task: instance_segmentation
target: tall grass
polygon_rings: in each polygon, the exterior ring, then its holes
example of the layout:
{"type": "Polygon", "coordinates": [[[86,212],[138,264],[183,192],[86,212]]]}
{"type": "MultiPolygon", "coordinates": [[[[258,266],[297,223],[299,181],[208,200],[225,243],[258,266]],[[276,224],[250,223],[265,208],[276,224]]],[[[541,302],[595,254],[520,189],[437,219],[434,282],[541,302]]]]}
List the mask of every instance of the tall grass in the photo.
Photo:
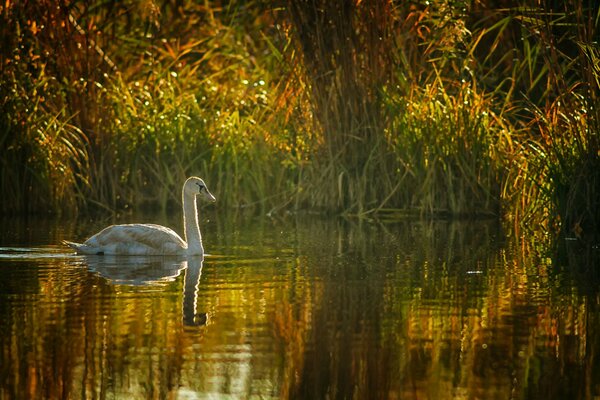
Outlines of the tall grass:
{"type": "Polygon", "coordinates": [[[421,90],[416,88],[410,95],[402,98],[391,97],[388,101],[392,113],[396,116],[389,129],[389,137],[399,164],[398,171],[403,180],[398,181],[397,200],[391,204],[402,204],[426,214],[500,216],[500,184],[502,177],[502,167],[499,154],[500,142],[506,139],[507,129],[491,110],[489,98],[478,92],[477,88],[465,83],[446,89],[441,81],[437,81],[421,90]]]}
{"type": "Polygon", "coordinates": [[[506,178],[503,184],[503,197],[507,205],[507,212],[518,224],[534,226],[539,229],[540,223],[547,229],[562,227],[567,234],[580,236],[598,231],[599,214],[598,171],[600,152],[598,137],[599,80],[597,39],[600,26],[600,7],[591,3],[573,0],[560,5],[549,3],[539,5],[527,2],[513,9],[491,10],[474,26],[481,32],[483,37],[479,68],[483,81],[504,99],[502,106],[506,120],[512,121],[511,144],[505,153],[506,178]]]}
{"type": "Polygon", "coordinates": [[[13,192],[13,188],[30,188],[5,202],[5,211],[71,210],[75,206],[113,210],[132,207],[168,208],[179,202],[179,187],[186,175],[195,174],[205,177],[224,206],[256,204],[268,207],[282,203],[293,189],[282,165],[288,162],[288,155],[278,149],[289,146],[287,137],[281,135],[280,120],[269,115],[275,106],[277,79],[274,58],[281,55],[266,52],[276,47],[262,33],[270,18],[249,19],[242,6],[229,9],[210,4],[200,5],[188,1],[183,10],[174,2],[165,2],[160,10],[154,2],[61,2],[55,7],[41,1],[25,4],[9,4],[1,13],[4,19],[3,38],[11,44],[2,49],[31,46],[28,54],[3,53],[3,88],[15,88],[4,96],[2,139],[5,167],[2,187],[4,192],[13,192]],[[35,106],[42,124],[49,125],[50,134],[62,138],[49,140],[19,135],[23,130],[39,132],[35,121],[23,120],[35,106]],[[49,197],[58,201],[43,208],[35,204],[26,209],[21,208],[24,200],[49,197]],[[54,169],[64,170],[75,177],[49,173],[54,169]],[[52,153],[33,157],[27,151],[52,153]],[[38,182],[39,190],[32,189],[28,181],[38,182]],[[53,58],[50,47],[57,47],[57,59],[53,58]],[[30,77],[30,70],[39,71],[39,75],[30,77]],[[52,94],[52,102],[41,88],[52,94]],[[58,184],[63,192],[53,193],[58,184]],[[48,166],[35,164],[42,159],[48,166]],[[48,39],[59,37],[58,44],[48,39]],[[55,11],[43,12],[44,6],[55,11]],[[265,177],[277,176],[275,182],[265,177]],[[34,104],[41,101],[44,107],[34,104]]]}
{"type": "Polygon", "coordinates": [[[308,0],[288,4],[295,38],[302,53],[302,74],[308,86],[311,102],[322,138],[312,165],[317,177],[317,196],[312,203],[369,213],[403,214],[413,211],[453,215],[501,215],[522,225],[563,226],[579,234],[581,230],[597,231],[598,171],[597,122],[598,74],[595,41],[598,30],[598,7],[578,0],[567,2],[564,7],[525,1],[513,8],[495,8],[489,2],[468,3],[427,2],[398,5],[385,1],[338,3],[308,0]]]}
{"type": "Polygon", "coordinates": [[[513,7],[496,8],[492,2],[419,1],[398,3],[387,0],[346,1],[300,0],[274,4],[260,1],[205,2],[136,0],[95,2],[39,0],[35,2],[8,2],[0,7],[1,116],[0,136],[2,212],[78,209],[169,208],[179,203],[178,186],[187,174],[205,176],[223,206],[260,207],[267,212],[304,207],[390,219],[407,213],[453,216],[480,215],[501,217],[521,226],[561,227],[576,235],[598,230],[599,89],[598,6],[581,0],[569,0],[562,5],[526,0],[513,7]]]}
{"type": "Polygon", "coordinates": [[[478,91],[476,84],[467,83],[461,75],[468,64],[460,47],[465,47],[468,33],[460,19],[454,19],[459,11],[442,2],[431,5],[395,5],[389,1],[376,0],[357,3],[312,0],[289,3],[289,11],[303,62],[302,73],[308,83],[311,100],[323,139],[312,166],[311,181],[314,185],[312,204],[366,214],[400,212],[454,215],[475,213],[499,215],[499,163],[494,147],[499,135],[490,100],[478,91]]]}
{"type": "Polygon", "coordinates": [[[315,118],[322,137],[313,150],[312,160],[313,166],[306,176],[308,186],[305,191],[311,195],[304,200],[311,206],[361,213],[376,205],[381,194],[393,188],[393,183],[385,178],[391,174],[384,156],[387,151],[387,146],[381,133],[385,124],[379,89],[390,79],[392,64],[387,56],[393,37],[389,31],[390,2],[376,1],[359,3],[312,0],[310,1],[288,2],[288,15],[293,26],[294,38],[302,63],[301,74],[305,80],[315,118]]]}
{"type": "MultiPolygon", "coordinates": [[[[82,187],[86,185],[86,176],[88,165],[88,140],[81,128],[81,117],[69,111],[70,91],[61,90],[64,81],[70,81],[72,76],[54,74],[60,61],[47,57],[46,40],[63,40],[63,31],[49,27],[45,32],[36,17],[52,23],[65,22],[52,6],[43,10],[44,3],[35,9],[36,13],[25,13],[25,6],[21,3],[14,4],[8,3],[1,10],[1,36],[2,50],[0,56],[0,154],[0,187],[3,194],[0,211],[4,213],[47,211],[75,205],[80,199],[82,187]]],[[[74,67],[65,72],[73,73],[74,67]]]]}

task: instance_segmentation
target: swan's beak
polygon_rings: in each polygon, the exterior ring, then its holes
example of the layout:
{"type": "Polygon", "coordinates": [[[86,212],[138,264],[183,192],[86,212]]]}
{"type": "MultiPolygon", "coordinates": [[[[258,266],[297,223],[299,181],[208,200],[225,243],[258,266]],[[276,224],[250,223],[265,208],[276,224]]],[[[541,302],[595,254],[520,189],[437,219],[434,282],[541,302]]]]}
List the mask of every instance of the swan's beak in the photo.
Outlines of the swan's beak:
{"type": "Polygon", "coordinates": [[[207,189],[205,195],[205,196],[208,201],[212,202],[216,202],[216,198],[209,192],[208,191],[207,189]]]}

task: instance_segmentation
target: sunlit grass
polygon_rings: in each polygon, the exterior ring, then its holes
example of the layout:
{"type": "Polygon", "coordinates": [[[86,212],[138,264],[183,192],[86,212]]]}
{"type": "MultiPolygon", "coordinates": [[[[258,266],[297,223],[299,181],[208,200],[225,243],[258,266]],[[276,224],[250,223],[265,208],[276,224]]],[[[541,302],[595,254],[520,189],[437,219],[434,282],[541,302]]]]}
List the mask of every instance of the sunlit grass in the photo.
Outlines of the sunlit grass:
{"type": "Polygon", "coordinates": [[[502,161],[499,152],[501,144],[507,134],[507,128],[492,111],[489,100],[468,83],[446,89],[439,79],[423,90],[415,89],[409,96],[400,98],[391,96],[388,102],[396,117],[391,124],[388,134],[397,158],[399,175],[404,180],[398,189],[400,200],[408,208],[415,207],[420,213],[452,215],[479,215],[498,216],[500,209],[499,187],[501,180],[502,161]]]}
{"type": "Polygon", "coordinates": [[[179,202],[179,185],[187,175],[200,175],[209,181],[222,207],[254,207],[270,213],[301,207],[381,219],[408,215],[483,216],[503,218],[524,226],[562,227],[577,233],[597,230],[598,218],[598,47],[593,40],[598,30],[598,11],[577,0],[568,1],[569,8],[550,11],[526,1],[517,7],[497,9],[483,3],[466,7],[436,1],[399,5],[388,1],[358,2],[346,6],[324,1],[290,2],[278,9],[259,2],[219,4],[186,2],[185,12],[167,1],[161,9],[151,2],[78,3],[72,7],[52,8],[46,0],[34,4],[9,2],[0,12],[2,20],[0,148],[2,152],[0,186],[5,194],[1,212],[69,212],[73,210],[169,209],[179,202]]]}

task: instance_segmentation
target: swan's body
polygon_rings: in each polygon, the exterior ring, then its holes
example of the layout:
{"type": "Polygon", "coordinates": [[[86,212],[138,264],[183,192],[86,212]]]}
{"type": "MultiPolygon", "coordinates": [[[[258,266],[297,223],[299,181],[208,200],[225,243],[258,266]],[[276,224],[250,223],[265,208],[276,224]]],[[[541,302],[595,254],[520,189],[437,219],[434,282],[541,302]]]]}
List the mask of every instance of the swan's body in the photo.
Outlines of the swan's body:
{"type": "Polygon", "coordinates": [[[201,195],[211,201],[215,201],[214,196],[210,193],[201,179],[196,177],[190,177],[184,183],[182,192],[184,231],[185,240],[170,228],[153,224],[133,224],[113,225],[106,228],[91,237],[82,244],[70,242],[65,243],[81,254],[110,255],[203,255],[204,251],[198,221],[196,202],[196,195],[201,195]]]}

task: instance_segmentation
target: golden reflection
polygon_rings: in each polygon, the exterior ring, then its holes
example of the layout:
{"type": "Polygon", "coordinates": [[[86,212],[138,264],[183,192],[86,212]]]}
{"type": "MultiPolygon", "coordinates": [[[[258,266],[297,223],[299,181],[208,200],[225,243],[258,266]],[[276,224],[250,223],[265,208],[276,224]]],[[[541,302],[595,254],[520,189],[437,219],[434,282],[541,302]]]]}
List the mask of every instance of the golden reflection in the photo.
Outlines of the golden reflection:
{"type": "Polygon", "coordinates": [[[410,223],[381,226],[343,221],[306,220],[244,227],[245,233],[234,239],[227,227],[215,233],[214,254],[206,259],[132,258],[0,259],[0,357],[0,398],[247,398],[436,398],[535,398],[538,392],[548,393],[548,398],[581,398],[599,395],[596,383],[599,321],[597,292],[584,293],[567,275],[557,273],[547,256],[530,247],[496,244],[496,226],[483,223],[410,223]]]}

